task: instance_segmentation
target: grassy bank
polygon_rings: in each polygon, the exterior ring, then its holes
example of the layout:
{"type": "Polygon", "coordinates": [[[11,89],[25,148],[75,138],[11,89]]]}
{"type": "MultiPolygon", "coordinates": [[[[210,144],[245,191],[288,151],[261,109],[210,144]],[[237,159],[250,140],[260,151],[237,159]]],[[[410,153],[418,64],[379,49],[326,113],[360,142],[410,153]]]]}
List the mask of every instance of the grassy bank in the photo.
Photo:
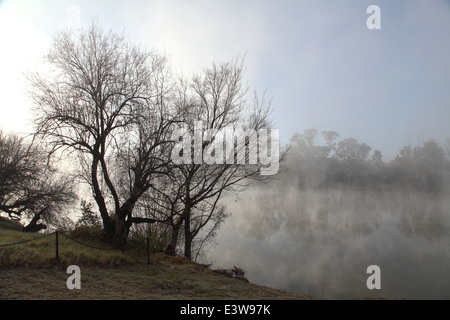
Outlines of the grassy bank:
{"type": "Polygon", "coordinates": [[[184,260],[159,254],[153,256],[151,265],[142,264],[124,265],[117,267],[100,267],[80,265],[81,273],[81,290],[69,290],[66,286],[66,281],[69,276],[64,268],[51,267],[43,268],[21,267],[2,269],[0,275],[0,299],[7,299],[135,299],[235,299],[308,299],[309,297],[256,285],[242,280],[230,278],[209,269],[203,266],[194,264],[184,260]]]}
{"type": "Polygon", "coordinates": [[[227,276],[200,264],[194,263],[183,257],[171,257],[161,253],[152,253],[150,264],[147,263],[146,247],[138,242],[131,245],[130,249],[125,251],[113,251],[104,243],[97,241],[86,232],[68,234],[72,239],[97,248],[84,246],[59,234],[59,260],[55,260],[56,254],[55,235],[31,234],[23,233],[12,228],[4,228],[0,226],[0,299],[309,299],[310,297],[259,286],[243,280],[227,276]],[[66,281],[70,275],[66,273],[67,265],[77,264],[81,270],[81,290],[67,290],[66,281]],[[13,246],[2,247],[2,244],[24,242],[13,246]],[[41,237],[29,242],[25,241],[41,237]]]}
{"type": "Polygon", "coordinates": [[[63,233],[59,233],[58,240],[58,262],[56,259],[56,238],[55,234],[25,233],[19,231],[0,229],[0,267],[10,267],[27,266],[40,267],[61,266],[73,264],[80,264],[92,266],[100,266],[109,267],[137,263],[141,255],[145,255],[145,251],[138,247],[132,247],[127,251],[116,251],[106,244],[92,239],[92,235],[84,233],[82,236],[67,233],[68,239],[63,233]],[[10,244],[15,243],[18,244],[2,247],[2,244],[10,244]]]}

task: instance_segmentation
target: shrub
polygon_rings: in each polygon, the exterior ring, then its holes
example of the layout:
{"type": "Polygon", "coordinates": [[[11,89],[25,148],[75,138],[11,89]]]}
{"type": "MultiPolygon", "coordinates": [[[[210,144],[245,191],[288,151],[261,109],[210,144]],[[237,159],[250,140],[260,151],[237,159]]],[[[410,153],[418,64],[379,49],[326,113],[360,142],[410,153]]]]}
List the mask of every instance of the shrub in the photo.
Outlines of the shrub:
{"type": "Polygon", "coordinates": [[[83,225],[85,226],[80,226],[76,227],[71,231],[68,234],[69,237],[82,241],[95,242],[97,242],[102,238],[103,230],[100,226],[87,226],[83,225]]]}
{"type": "Polygon", "coordinates": [[[248,283],[248,279],[245,277],[246,271],[238,267],[234,266],[233,269],[224,269],[218,268],[220,269],[214,269],[213,271],[224,275],[229,277],[234,278],[241,280],[247,281],[248,283]]]}

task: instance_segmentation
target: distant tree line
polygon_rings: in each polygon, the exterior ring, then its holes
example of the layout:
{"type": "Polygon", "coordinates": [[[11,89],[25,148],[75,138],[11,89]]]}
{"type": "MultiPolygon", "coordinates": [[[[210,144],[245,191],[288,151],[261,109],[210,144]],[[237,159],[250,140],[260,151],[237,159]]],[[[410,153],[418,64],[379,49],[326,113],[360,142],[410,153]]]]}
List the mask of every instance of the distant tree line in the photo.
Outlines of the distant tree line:
{"type": "Polygon", "coordinates": [[[294,182],[299,189],[310,188],[321,188],[333,186],[372,187],[388,186],[413,189],[433,193],[437,193],[443,190],[449,180],[450,174],[450,162],[443,148],[434,140],[428,140],[417,146],[406,145],[402,148],[394,160],[387,162],[383,161],[383,156],[380,150],[374,150],[368,145],[353,138],[339,139],[339,134],[334,131],[324,131],[320,133],[315,129],[307,129],[301,134],[297,133],[293,135],[284,168],[288,173],[285,178],[294,182]],[[323,143],[317,143],[320,137],[323,143]]]}

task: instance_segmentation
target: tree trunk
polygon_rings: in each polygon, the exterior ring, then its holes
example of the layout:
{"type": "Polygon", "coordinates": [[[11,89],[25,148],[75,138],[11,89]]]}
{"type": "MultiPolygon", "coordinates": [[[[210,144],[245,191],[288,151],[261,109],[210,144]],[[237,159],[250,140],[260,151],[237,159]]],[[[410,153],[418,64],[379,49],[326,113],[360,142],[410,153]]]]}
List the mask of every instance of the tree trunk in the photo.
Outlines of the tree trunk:
{"type": "Polygon", "coordinates": [[[113,246],[118,249],[124,249],[126,246],[130,228],[132,224],[128,222],[126,218],[127,217],[123,218],[118,215],[116,215],[114,219],[114,229],[113,242],[113,246]]]}
{"type": "Polygon", "coordinates": [[[191,259],[191,249],[193,237],[192,236],[190,218],[190,208],[188,207],[187,206],[186,210],[184,222],[185,240],[185,251],[184,255],[189,259],[191,259]]]}
{"type": "Polygon", "coordinates": [[[114,226],[113,222],[108,213],[105,201],[100,188],[97,175],[98,173],[98,168],[99,160],[98,156],[94,156],[91,168],[91,173],[92,185],[94,193],[94,198],[98,206],[102,220],[103,224],[103,233],[106,240],[111,241],[114,236],[114,226]]]}
{"type": "Polygon", "coordinates": [[[176,247],[177,245],[179,232],[181,225],[172,225],[172,229],[171,240],[165,251],[166,254],[171,256],[175,256],[176,254],[176,247]]]}
{"type": "Polygon", "coordinates": [[[43,229],[47,229],[47,226],[44,224],[38,223],[39,219],[40,221],[41,214],[45,212],[48,209],[46,208],[43,209],[34,215],[34,216],[27,226],[23,227],[22,232],[37,232],[43,229]]]}
{"type": "Polygon", "coordinates": [[[124,249],[126,246],[130,229],[132,225],[132,213],[134,206],[134,202],[129,200],[123,204],[119,211],[114,217],[114,229],[113,246],[116,248],[124,249]]]}

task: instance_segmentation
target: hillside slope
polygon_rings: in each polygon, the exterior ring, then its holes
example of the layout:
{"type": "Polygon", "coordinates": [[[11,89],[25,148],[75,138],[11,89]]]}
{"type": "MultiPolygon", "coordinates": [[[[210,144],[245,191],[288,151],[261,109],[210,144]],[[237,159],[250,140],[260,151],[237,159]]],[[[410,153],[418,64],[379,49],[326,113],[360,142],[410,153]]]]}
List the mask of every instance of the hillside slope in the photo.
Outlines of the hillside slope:
{"type": "Polygon", "coordinates": [[[223,275],[211,270],[204,266],[193,263],[179,257],[170,257],[163,254],[154,254],[150,266],[144,263],[114,267],[80,266],[81,272],[81,290],[69,290],[66,285],[67,278],[70,276],[63,267],[36,268],[23,266],[2,268],[0,275],[0,299],[118,299],[122,300],[131,299],[179,299],[184,300],[205,299],[310,299],[310,297],[273,289],[223,275]]]}
{"type": "Polygon", "coordinates": [[[58,249],[59,259],[55,257],[56,250],[55,235],[31,234],[23,233],[8,227],[4,220],[0,226],[0,299],[118,299],[122,300],[133,299],[179,299],[183,300],[204,299],[308,299],[311,297],[256,285],[247,281],[227,276],[203,265],[192,262],[183,257],[173,257],[160,253],[152,254],[148,265],[145,246],[136,245],[126,252],[111,250],[105,244],[93,241],[91,235],[78,231],[77,243],[59,233],[58,249]],[[72,264],[79,265],[81,272],[81,289],[68,290],[66,283],[68,278],[67,267],[72,264]],[[22,243],[15,245],[4,245],[18,242],[22,243]],[[93,246],[87,248],[83,243],[93,246]]]}

